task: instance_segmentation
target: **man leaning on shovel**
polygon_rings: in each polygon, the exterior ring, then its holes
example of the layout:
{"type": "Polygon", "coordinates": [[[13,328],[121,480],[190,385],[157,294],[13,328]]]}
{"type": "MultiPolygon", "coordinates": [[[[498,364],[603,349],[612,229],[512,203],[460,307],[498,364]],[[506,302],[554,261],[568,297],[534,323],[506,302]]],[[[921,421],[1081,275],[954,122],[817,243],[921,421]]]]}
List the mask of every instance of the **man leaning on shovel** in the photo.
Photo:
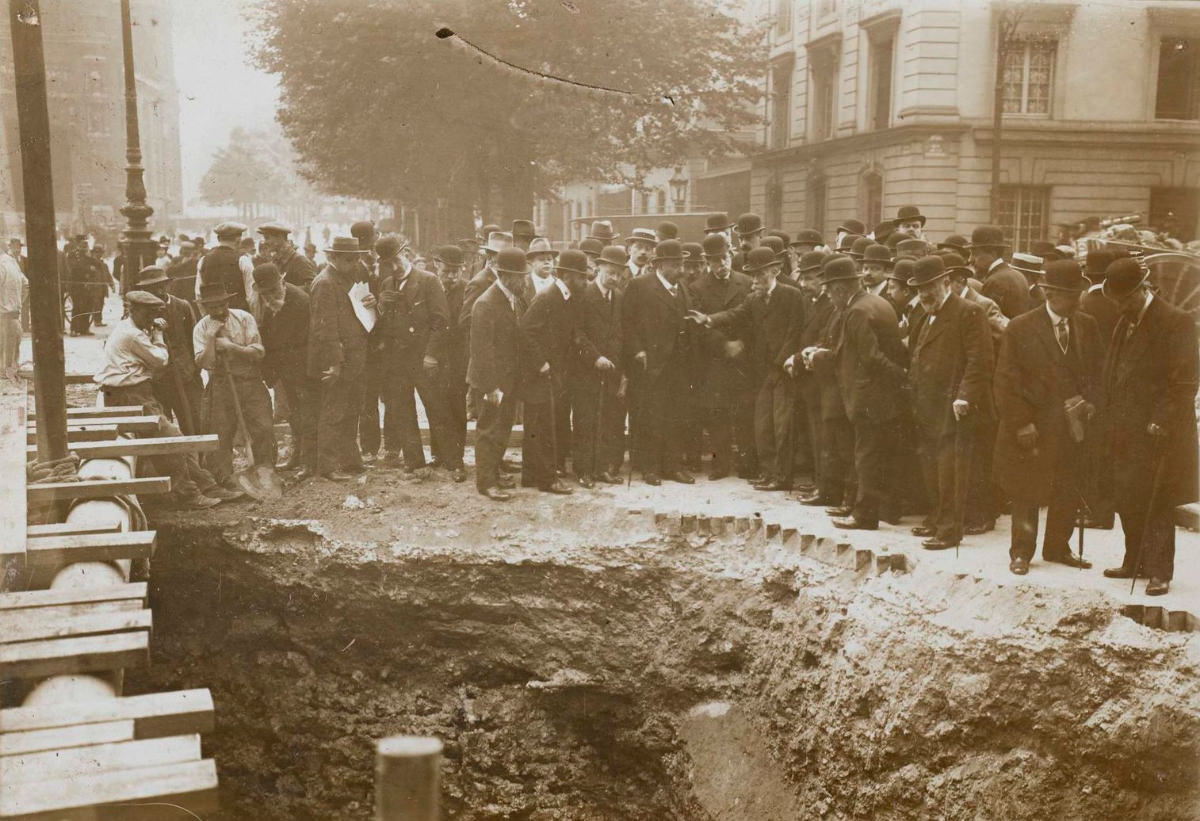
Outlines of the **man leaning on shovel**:
{"type": "Polygon", "coordinates": [[[222,282],[201,285],[198,302],[205,315],[194,328],[193,339],[197,365],[209,372],[203,405],[208,429],[218,434],[220,447],[210,458],[209,466],[216,479],[227,487],[236,482],[247,492],[257,497],[269,494],[274,495],[279,486],[273,470],[277,457],[270,397],[263,380],[261,364],[265,353],[256,323],[251,313],[229,306],[230,295],[222,282]],[[255,477],[233,475],[233,445],[238,434],[248,440],[255,465],[255,477]]]}

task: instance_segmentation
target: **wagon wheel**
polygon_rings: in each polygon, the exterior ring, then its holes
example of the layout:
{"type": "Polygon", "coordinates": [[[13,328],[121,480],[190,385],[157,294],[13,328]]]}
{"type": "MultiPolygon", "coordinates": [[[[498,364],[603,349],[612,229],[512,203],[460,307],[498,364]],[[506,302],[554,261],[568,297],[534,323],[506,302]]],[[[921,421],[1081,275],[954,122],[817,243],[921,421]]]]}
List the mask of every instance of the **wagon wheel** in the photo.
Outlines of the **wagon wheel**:
{"type": "Polygon", "coordinates": [[[1174,252],[1165,252],[1146,255],[1142,260],[1149,270],[1149,281],[1153,286],[1157,295],[1192,316],[1193,320],[1200,324],[1200,258],[1186,254],[1174,252]]]}

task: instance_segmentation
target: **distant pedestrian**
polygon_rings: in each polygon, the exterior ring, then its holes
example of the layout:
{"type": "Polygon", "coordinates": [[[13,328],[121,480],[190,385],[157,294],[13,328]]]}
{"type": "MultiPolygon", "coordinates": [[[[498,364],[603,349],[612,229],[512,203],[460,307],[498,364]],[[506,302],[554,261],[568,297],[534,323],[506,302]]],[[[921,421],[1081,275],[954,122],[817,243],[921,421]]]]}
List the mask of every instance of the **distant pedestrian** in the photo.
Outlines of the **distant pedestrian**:
{"type": "Polygon", "coordinates": [[[0,253],[0,378],[14,380],[18,377],[20,344],[22,333],[22,309],[28,287],[28,283],[11,246],[0,253]]]}

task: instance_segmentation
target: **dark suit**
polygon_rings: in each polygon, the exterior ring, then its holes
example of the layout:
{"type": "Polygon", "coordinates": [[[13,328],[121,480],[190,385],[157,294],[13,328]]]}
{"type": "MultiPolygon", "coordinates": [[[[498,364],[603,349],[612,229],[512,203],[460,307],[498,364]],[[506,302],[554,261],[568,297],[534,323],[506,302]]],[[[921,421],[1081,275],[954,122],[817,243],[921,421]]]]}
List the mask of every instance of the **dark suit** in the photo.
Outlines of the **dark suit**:
{"type": "MultiPolygon", "coordinates": [[[[1086,492],[1093,520],[1110,521],[1114,512],[1114,500],[1111,483],[1112,475],[1108,462],[1109,422],[1107,408],[1100,408],[1093,422],[1096,433],[1088,447],[1089,472],[1086,492]]],[[[1081,297],[1080,310],[1096,320],[1106,359],[1112,343],[1115,328],[1120,318],[1120,312],[1116,303],[1103,295],[1101,283],[1093,286],[1081,297]]]]}
{"type": "Polygon", "coordinates": [[[1003,314],[1011,319],[1030,310],[1033,306],[1028,283],[1023,275],[1012,268],[1006,262],[1002,262],[988,272],[982,284],[981,293],[996,302],[1003,314]]]}
{"type": "Polygon", "coordinates": [[[1130,333],[1130,320],[1122,316],[1116,327],[1104,368],[1110,448],[1109,459],[1114,495],[1125,538],[1124,566],[1135,567],[1141,549],[1140,573],[1169,582],[1173,576],[1175,538],[1172,508],[1197,500],[1198,450],[1195,403],[1200,374],[1195,326],[1190,316],[1156,296],[1130,333]],[[1159,443],[1147,430],[1152,422],[1167,432],[1159,443]],[[1158,469],[1162,471],[1154,507],[1150,503],[1158,469]]]}
{"type": "Polygon", "coordinates": [[[566,389],[566,375],[574,347],[574,307],[555,284],[535,296],[520,319],[521,343],[521,379],[520,396],[524,403],[524,437],[522,451],[522,486],[544,488],[554,483],[560,454],[563,459],[569,446],[569,429],[565,436],[559,436],[558,419],[563,408],[570,408],[566,389]]]}
{"type": "Polygon", "coordinates": [[[927,490],[930,498],[938,501],[927,523],[936,528],[937,538],[956,543],[961,540],[977,422],[992,415],[991,388],[993,352],[984,309],[951,293],[935,315],[924,314],[915,328],[909,375],[927,490]],[[969,405],[968,415],[957,421],[951,408],[954,400],[965,400],[969,405]]]}
{"type": "Polygon", "coordinates": [[[476,485],[481,492],[498,485],[500,464],[511,434],[518,397],[521,352],[519,318],[526,308],[520,295],[514,295],[515,306],[497,283],[493,283],[474,303],[471,314],[470,356],[467,377],[480,411],[476,429],[476,485]],[[501,390],[503,395],[499,405],[486,400],[484,396],[497,389],[501,390]]]}
{"type": "Polygon", "coordinates": [[[1047,309],[1043,305],[1012,320],[1003,335],[993,388],[999,419],[994,466],[996,481],[1012,500],[1012,528],[1010,557],[1032,559],[1036,548],[1039,505],[1048,505],[1042,556],[1051,557],[1066,554],[1085,483],[1084,448],[1071,438],[1063,402],[1077,395],[1099,407],[1101,394],[1100,371],[1102,348],[1094,319],[1081,312],[1069,319],[1069,346],[1066,354],[1061,350],[1047,309]],[[1017,439],[1018,431],[1032,423],[1037,430],[1037,446],[1027,450],[1017,439]]]}
{"type": "Polygon", "coordinates": [[[750,360],[759,379],[755,399],[755,434],[757,459],[765,479],[790,486],[793,479],[792,421],[795,383],[783,367],[786,360],[794,355],[807,320],[808,300],[798,288],[777,285],[769,296],[755,291],[735,308],[712,315],[710,319],[714,326],[732,328],[742,336],[752,338],[750,360]]]}
{"type": "Polygon", "coordinates": [[[837,319],[833,331],[836,380],[846,413],[854,432],[854,466],[858,484],[853,516],[862,523],[877,523],[883,508],[884,516],[894,511],[885,509],[898,504],[899,489],[902,481],[897,456],[897,450],[903,429],[907,353],[900,336],[897,317],[890,304],[881,297],[861,291],[853,297],[837,319]]]}
{"type": "Polygon", "coordinates": [[[575,355],[568,369],[573,417],[573,463],[576,476],[591,477],[602,471],[615,473],[623,463],[624,445],[624,400],[619,394],[624,373],[621,366],[622,316],[622,295],[613,289],[607,300],[596,283],[592,282],[576,298],[576,312],[575,355]],[[601,372],[594,365],[601,355],[613,363],[614,369],[601,372]]]}
{"type": "Polygon", "coordinates": [[[166,270],[170,281],[167,285],[168,294],[186,300],[190,303],[194,303],[196,294],[195,284],[198,258],[184,258],[166,270]]]}
{"type": "Polygon", "coordinates": [[[249,310],[245,290],[245,280],[240,268],[240,253],[233,248],[225,245],[217,245],[206,252],[201,258],[198,264],[198,274],[201,284],[223,283],[231,296],[228,307],[249,310]]]}
{"type": "Polygon", "coordinates": [[[354,280],[340,274],[330,266],[326,266],[313,281],[310,299],[310,317],[309,344],[307,353],[308,375],[320,385],[317,437],[317,464],[319,472],[326,473],[342,469],[361,469],[362,461],[356,438],[359,412],[364,401],[368,335],[355,313],[348,292],[354,280]],[[328,384],[321,382],[323,372],[334,366],[341,368],[338,378],[328,384]]]}
{"type": "Polygon", "coordinates": [[[311,284],[317,273],[316,265],[293,246],[289,246],[278,256],[276,264],[286,283],[297,286],[307,291],[311,288],[311,284]]]}
{"type": "MultiPolygon", "coordinates": [[[[754,442],[753,389],[754,380],[748,350],[731,359],[726,353],[725,344],[731,338],[750,339],[729,329],[727,333],[711,331],[699,335],[697,355],[699,402],[703,428],[708,430],[713,473],[727,473],[730,469],[733,444],[736,436],[740,474],[750,476],[758,473],[754,442]]],[[[690,289],[697,310],[709,315],[735,308],[749,296],[752,279],[743,273],[731,272],[725,280],[719,280],[709,272],[704,272],[690,289]]]]}
{"type": "Polygon", "coordinates": [[[317,402],[320,391],[320,381],[312,378],[307,371],[308,346],[310,329],[310,296],[303,288],[284,282],[284,303],[277,313],[269,316],[265,310],[259,323],[260,335],[266,351],[262,365],[265,382],[286,398],[292,438],[293,461],[311,470],[316,470],[317,454],[317,402]]]}
{"type": "Polygon", "coordinates": [[[639,461],[646,474],[668,474],[677,472],[682,454],[680,423],[683,415],[681,405],[689,389],[693,323],[686,320],[686,313],[693,305],[685,286],[677,284],[675,296],[671,294],[654,272],[634,278],[627,284],[623,295],[625,348],[631,383],[637,387],[632,415],[636,417],[637,434],[633,445],[643,454],[639,461]],[[635,361],[638,352],[646,353],[645,367],[635,361]]]}
{"type": "Polygon", "coordinates": [[[447,428],[447,441],[443,444],[433,441],[433,451],[446,453],[449,465],[461,465],[465,448],[467,426],[466,397],[468,389],[466,377],[469,354],[467,324],[461,318],[466,283],[460,279],[447,285],[443,283],[446,300],[449,325],[444,338],[443,352],[444,360],[438,370],[438,376],[442,384],[448,417],[447,428]]]}
{"type": "MultiPolygon", "coordinates": [[[[827,361],[811,370],[798,370],[798,392],[805,405],[812,444],[816,483],[822,497],[833,503],[842,504],[851,473],[853,438],[852,431],[841,400],[832,361],[827,361]]],[[[828,294],[822,293],[811,305],[808,321],[801,332],[797,353],[809,347],[821,347],[832,349],[832,326],[840,311],[828,294]]]]}
{"type": "MultiPolygon", "coordinates": [[[[445,337],[448,325],[448,308],[440,280],[434,275],[413,267],[407,275],[388,261],[383,261],[379,296],[379,323],[375,331],[383,347],[382,372],[385,383],[383,394],[386,409],[385,422],[385,443],[389,449],[402,451],[406,468],[413,470],[426,464],[418,421],[415,394],[419,393],[430,427],[431,442],[442,444],[448,441],[448,410],[440,379],[423,365],[426,356],[437,360],[439,368],[443,367],[445,337]]],[[[456,467],[447,455],[435,451],[434,455],[445,467],[456,467]]]]}

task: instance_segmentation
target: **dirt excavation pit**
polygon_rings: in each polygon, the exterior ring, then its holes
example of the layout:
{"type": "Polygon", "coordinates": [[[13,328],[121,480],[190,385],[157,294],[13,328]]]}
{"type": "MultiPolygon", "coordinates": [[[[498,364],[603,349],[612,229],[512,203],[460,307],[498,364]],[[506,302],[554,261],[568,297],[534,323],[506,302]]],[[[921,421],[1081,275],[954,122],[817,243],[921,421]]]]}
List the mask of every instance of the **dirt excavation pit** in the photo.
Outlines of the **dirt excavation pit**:
{"type": "Polygon", "coordinates": [[[920,568],[905,573],[830,564],[781,534],[686,533],[593,495],[496,506],[457,487],[396,481],[363,492],[361,509],[307,492],[285,509],[221,508],[201,515],[161,517],[152,575],[154,665],[128,683],[132,691],[208,686],[217,706],[217,726],[204,743],[219,765],[224,819],[369,819],[372,813],[373,741],[394,732],[434,735],[444,740],[443,817],[459,819],[1200,819],[1200,649],[1192,635],[1151,630],[1122,617],[1102,594],[994,584],[920,568]]]}

